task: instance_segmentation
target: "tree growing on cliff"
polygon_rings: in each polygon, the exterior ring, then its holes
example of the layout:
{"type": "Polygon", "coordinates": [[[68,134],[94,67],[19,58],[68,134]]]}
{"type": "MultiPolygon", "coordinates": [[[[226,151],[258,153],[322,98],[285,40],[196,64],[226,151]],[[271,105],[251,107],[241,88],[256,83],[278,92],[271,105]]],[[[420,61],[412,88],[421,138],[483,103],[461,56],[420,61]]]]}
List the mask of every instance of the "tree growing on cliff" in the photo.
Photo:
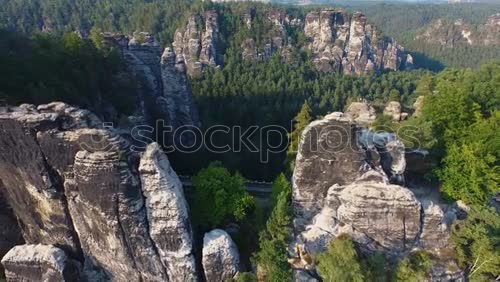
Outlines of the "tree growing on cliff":
{"type": "Polygon", "coordinates": [[[197,224],[211,228],[222,224],[234,219],[239,221],[245,218],[249,210],[254,206],[255,202],[254,198],[246,191],[244,178],[237,173],[233,175],[225,168],[213,162],[208,168],[203,169],[193,178],[194,196],[195,205],[193,207],[194,220],[197,224]]]}
{"type": "Polygon", "coordinates": [[[414,282],[426,280],[425,279],[431,269],[433,263],[432,259],[428,253],[424,251],[419,251],[414,253],[400,261],[397,266],[393,275],[393,281],[410,281],[414,282]]]}
{"type": "Polygon", "coordinates": [[[294,119],[294,127],[293,131],[289,134],[289,138],[290,142],[287,154],[287,169],[293,170],[296,155],[298,151],[300,143],[303,130],[307,127],[312,120],[312,111],[308,102],[305,101],[300,111],[294,119]]]}
{"type": "Polygon", "coordinates": [[[347,281],[360,282],[364,281],[365,277],[363,273],[358,254],[353,241],[348,235],[342,234],[335,239],[330,245],[326,251],[318,255],[318,269],[324,281],[332,282],[337,281],[347,281]]]}
{"type": "MultiPolygon", "coordinates": [[[[290,184],[286,183],[277,198],[276,204],[266,225],[266,229],[260,233],[260,250],[255,256],[255,261],[262,270],[266,278],[266,281],[273,281],[282,282],[291,281],[292,277],[291,267],[288,262],[288,256],[287,247],[290,241],[292,233],[291,198],[291,193],[290,184]]],[[[277,180],[275,183],[282,182],[277,180]]]]}

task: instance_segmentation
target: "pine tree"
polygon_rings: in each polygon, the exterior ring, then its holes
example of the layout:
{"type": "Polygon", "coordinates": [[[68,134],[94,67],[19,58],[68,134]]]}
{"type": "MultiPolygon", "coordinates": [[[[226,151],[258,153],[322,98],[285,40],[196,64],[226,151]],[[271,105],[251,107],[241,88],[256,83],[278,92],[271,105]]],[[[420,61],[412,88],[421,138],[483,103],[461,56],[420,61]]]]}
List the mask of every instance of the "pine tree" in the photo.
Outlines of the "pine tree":
{"type": "Polygon", "coordinates": [[[312,120],[312,111],[307,101],[305,101],[300,111],[294,119],[295,122],[293,131],[289,135],[290,142],[287,157],[287,169],[293,172],[294,163],[301,139],[302,134],[303,130],[307,127],[312,120]]]}
{"type": "Polygon", "coordinates": [[[266,225],[266,229],[260,233],[260,249],[255,258],[258,265],[263,271],[267,281],[286,282],[291,281],[292,277],[291,267],[288,262],[288,256],[287,247],[290,241],[292,232],[291,199],[291,190],[290,185],[286,180],[283,182],[284,177],[279,176],[275,183],[283,183],[284,190],[278,195],[276,205],[266,225]]]}
{"type": "Polygon", "coordinates": [[[351,238],[347,235],[343,234],[336,238],[331,244],[326,251],[318,255],[318,269],[324,281],[332,282],[337,281],[356,281],[363,282],[365,277],[362,270],[358,254],[351,238]]]}
{"type": "Polygon", "coordinates": [[[288,191],[291,190],[290,184],[285,175],[286,174],[281,173],[276,179],[273,183],[272,188],[272,193],[271,198],[273,205],[274,206],[275,206],[278,200],[279,195],[284,191],[288,191]]]}

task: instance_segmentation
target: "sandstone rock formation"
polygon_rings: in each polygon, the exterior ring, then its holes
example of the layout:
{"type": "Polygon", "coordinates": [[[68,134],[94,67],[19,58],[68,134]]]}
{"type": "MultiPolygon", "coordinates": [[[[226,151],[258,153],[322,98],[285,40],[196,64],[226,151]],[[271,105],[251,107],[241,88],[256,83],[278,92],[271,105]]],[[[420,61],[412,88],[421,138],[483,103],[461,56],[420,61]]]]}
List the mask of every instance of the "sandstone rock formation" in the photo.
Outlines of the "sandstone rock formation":
{"type": "Polygon", "coordinates": [[[345,113],[345,116],[351,119],[360,124],[367,125],[371,124],[375,121],[377,117],[376,112],[374,107],[368,104],[368,102],[364,101],[362,102],[354,102],[350,104],[345,113]]]}
{"type": "Polygon", "coordinates": [[[172,125],[174,129],[184,125],[199,125],[199,119],[197,110],[192,99],[192,93],[186,72],[186,67],[182,56],[176,56],[172,49],[168,47],[166,47],[161,58],[161,77],[163,85],[163,94],[157,101],[162,105],[161,108],[166,109],[166,113],[171,126],[172,125]]]}
{"type": "Polygon", "coordinates": [[[5,268],[6,279],[9,281],[79,281],[79,266],[78,262],[73,261],[68,257],[64,251],[56,247],[49,245],[21,245],[13,248],[5,255],[1,261],[5,268]]]}
{"type": "Polygon", "coordinates": [[[341,113],[333,113],[320,120],[312,122],[304,131],[296,161],[293,179],[293,194],[294,224],[297,244],[304,244],[307,251],[314,254],[325,250],[331,240],[341,234],[349,234],[362,249],[367,252],[380,251],[392,257],[404,256],[416,248],[435,251],[447,246],[450,235],[450,227],[456,216],[452,207],[439,203],[422,193],[418,194],[404,186],[404,173],[406,169],[405,150],[403,143],[393,134],[372,132],[360,129],[355,122],[341,113]]]}
{"type": "Polygon", "coordinates": [[[485,23],[477,26],[466,22],[464,20],[460,19],[453,21],[446,19],[438,19],[433,22],[427,27],[423,29],[417,34],[416,38],[426,41],[426,42],[438,44],[450,48],[460,45],[481,46],[500,46],[500,14],[494,14],[487,18],[485,23]]]}
{"type": "Polygon", "coordinates": [[[5,133],[0,135],[0,177],[7,200],[19,222],[25,241],[29,244],[57,245],[70,258],[84,263],[82,277],[87,280],[148,281],[183,281],[195,277],[190,225],[179,180],[156,145],[150,145],[141,160],[138,153],[130,149],[129,143],[112,129],[103,127],[102,122],[92,113],[59,103],[38,106],[28,105],[8,109],[0,114],[0,130],[5,133]],[[162,210],[167,205],[170,209],[162,210]]]}
{"type": "Polygon", "coordinates": [[[175,54],[182,57],[186,64],[187,72],[190,77],[195,77],[200,76],[204,68],[209,67],[217,67],[219,64],[217,47],[219,32],[218,19],[218,15],[216,11],[210,10],[201,15],[197,13],[195,13],[190,16],[186,26],[176,30],[174,38],[173,46],[175,54]],[[203,29],[196,23],[201,21],[205,24],[203,29]]]}
{"type": "Polygon", "coordinates": [[[401,103],[397,101],[391,101],[385,106],[383,114],[391,117],[393,121],[398,122],[405,120],[408,116],[408,113],[403,112],[401,103]]]}
{"type": "Polygon", "coordinates": [[[188,215],[188,207],[184,195],[182,184],[175,172],[170,165],[167,157],[161,150],[157,143],[151,143],[141,158],[139,169],[142,184],[142,190],[144,195],[149,225],[149,233],[157,248],[164,265],[166,265],[170,281],[192,281],[196,280],[196,275],[195,260],[193,254],[193,245],[190,221],[188,215]]]}
{"type": "Polygon", "coordinates": [[[411,67],[412,57],[408,54],[404,53],[404,49],[391,39],[383,37],[377,29],[372,25],[367,23],[366,16],[358,12],[350,16],[347,12],[324,9],[325,10],[310,12],[306,17],[304,31],[310,42],[308,47],[314,54],[314,61],[320,71],[327,72],[333,71],[349,74],[365,74],[387,69],[397,70],[411,67]]]}
{"type": "MultiPolygon", "coordinates": [[[[267,33],[266,39],[260,44],[263,46],[258,46],[254,38],[246,38],[241,45],[242,58],[246,60],[253,60],[251,61],[261,60],[266,61],[270,59],[274,54],[279,53],[282,57],[286,57],[288,52],[291,47],[288,43],[287,32],[286,27],[292,24],[292,21],[284,11],[276,8],[277,9],[269,9],[264,20],[269,23],[270,29],[266,31],[267,33]]],[[[252,22],[252,17],[249,17],[249,23],[248,25],[251,32],[253,25],[252,22]]]]}
{"type": "Polygon", "coordinates": [[[132,119],[141,121],[145,124],[153,118],[163,118],[174,130],[183,125],[194,126],[199,125],[197,110],[192,99],[192,91],[186,73],[186,67],[182,56],[177,56],[172,52],[171,48],[166,48],[162,53],[161,46],[151,34],[144,32],[135,32],[130,39],[122,34],[108,33],[103,34],[106,44],[116,47],[120,49],[130,71],[136,75],[142,83],[137,91],[138,95],[136,102],[139,106],[139,110],[132,119]]]}
{"type": "Polygon", "coordinates": [[[216,229],[205,234],[203,241],[202,260],[205,278],[207,282],[227,281],[235,278],[239,271],[239,254],[236,245],[228,234],[224,230],[216,229]]]}
{"type": "Polygon", "coordinates": [[[413,116],[417,117],[421,115],[422,113],[424,104],[425,96],[419,96],[416,100],[414,104],[413,105],[414,111],[413,116]]]}
{"type": "MultiPolygon", "coordinates": [[[[252,9],[241,12],[242,21],[249,30],[251,35],[258,33],[258,37],[252,36],[243,39],[240,44],[242,59],[251,61],[268,60],[275,54],[279,54],[285,62],[291,62],[293,51],[302,48],[311,50],[313,54],[313,59],[317,69],[323,72],[336,72],[357,75],[366,74],[389,69],[394,70],[409,69],[413,67],[413,58],[399,45],[393,39],[385,37],[372,25],[367,23],[366,17],[360,13],[348,14],[347,12],[325,9],[308,13],[305,19],[288,15],[284,9],[271,8],[262,15],[256,15],[256,11],[252,9]],[[305,46],[299,46],[297,40],[289,37],[288,29],[303,31],[309,42],[305,46]],[[264,30],[253,31],[256,26],[264,30]],[[253,22],[258,19],[258,25],[253,22]]],[[[217,23],[218,13],[214,11],[209,11],[202,14],[192,14],[186,25],[176,31],[173,45],[175,54],[183,57],[190,77],[198,77],[206,68],[220,67],[218,57],[223,54],[224,50],[217,50],[217,42],[223,39],[217,23]],[[203,21],[204,25],[196,24],[203,21]]]]}

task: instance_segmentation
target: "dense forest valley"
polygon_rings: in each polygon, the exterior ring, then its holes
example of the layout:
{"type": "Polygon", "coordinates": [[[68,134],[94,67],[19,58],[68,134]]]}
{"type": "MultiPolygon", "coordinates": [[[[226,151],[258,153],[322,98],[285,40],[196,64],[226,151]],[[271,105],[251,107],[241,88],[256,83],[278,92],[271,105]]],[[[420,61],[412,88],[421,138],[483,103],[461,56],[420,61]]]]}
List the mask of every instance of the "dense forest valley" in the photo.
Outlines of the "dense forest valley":
{"type": "MultiPolygon", "coordinates": [[[[132,182],[156,183],[135,195],[132,188],[126,188],[125,197],[158,199],[156,181],[183,174],[182,182],[169,180],[167,187],[181,187],[187,177],[191,186],[186,193],[189,209],[170,202],[164,206],[150,201],[128,204],[148,208],[179,209],[176,227],[193,236],[191,261],[179,263],[179,270],[165,270],[170,281],[296,281],[497,281],[500,277],[499,155],[500,151],[500,5],[491,3],[433,4],[342,2],[338,5],[288,5],[248,2],[234,3],[182,0],[0,0],[0,108],[0,121],[5,139],[0,138],[0,191],[21,183],[31,169],[42,167],[40,184],[54,178],[51,188],[33,201],[23,200],[21,192],[0,193],[0,223],[13,209],[25,238],[8,238],[8,228],[0,232],[0,240],[60,245],[72,260],[84,261],[86,280],[140,281],[165,281],[159,273],[151,280],[134,250],[127,250],[133,271],[110,264],[109,273],[87,268],[87,261],[95,260],[105,266],[110,257],[98,255],[97,238],[107,224],[104,219],[87,232],[91,243],[82,240],[89,225],[66,230],[61,222],[86,221],[98,214],[74,212],[93,203],[81,187],[110,198],[100,182],[80,184],[79,171],[104,179],[115,172],[113,167],[93,171],[92,166],[105,161],[98,155],[86,161],[79,151],[74,164],[48,154],[57,138],[74,143],[83,124],[95,126],[87,112],[50,104],[56,100],[95,113],[98,119],[113,124],[117,132],[124,132],[139,124],[164,119],[171,125],[201,126],[202,133],[214,126],[228,126],[232,131],[214,137],[216,146],[234,145],[233,128],[243,131],[274,126],[284,128],[288,143],[268,129],[249,136],[259,150],[248,148],[217,153],[204,147],[194,152],[168,152],[168,158],[160,156],[161,149],[150,145],[138,159],[119,152],[118,160],[129,163],[132,182]],[[386,167],[384,155],[362,148],[380,161],[381,181],[375,182],[356,171],[314,163],[323,157],[307,151],[304,146],[316,138],[310,131],[328,122],[351,131],[353,137],[372,132],[396,136],[408,171],[396,172],[396,164],[386,167]],[[225,255],[239,252],[239,260],[226,263],[240,267],[235,277],[196,272],[205,267],[205,238],[214,227],[228,232],[236,244],[225,255]],[[386,206],[395,210],[384,220],[363,205],[384,210],[366,199],[383,197],[386,187],[397,191],[386,206]],[[17,163],[22,157],[8,155],[31,146],[40,146],[40,153],[23,155],[27,160],[41,154],[44,161],[31,167],[17,163]],[[256,196],[246,191],[247,180],[273,182],[269,196],[256,196]],[[23,140],[8,119],[36,124],[23,132],[36,137],[37,142],[23,140]],[[17,205],[30,204],[43,210],[31,221],[17,205]],[[411,168],[410,151],[424,154],[426,164],[411,168]],[[52,111],[58,107],[64,110],[62,125],[53,126],[52,111]],[[404,214],[402,231],[391,225],[389,217],[404,214]],[[168,172],[156,178],[150,175],[153,166],[168,167],[168,172]],[[67,219],[49,206],[60,200],[66,207],[60,213],[72,215],[67,219]],[[376,191],[371,194],[346,193],[360,188],[376,191]],[[335,184],[324,178],[327,172],[341,180],[335,184]],[[307,188],[329,185],[316,195],[307,188]],[[353,119],[347,127],[337,111],[353,119]],[[42,240],[31,227],[45,231],[42,240]],[[11,209],[2,203],[4,197],[11,201],[11,209]],[[43,105],[41,110],[26,104],[43,105]]],[[[172,246],[162,246],[159,240],[184,248],[191,239],[172,238],[152,223],[165,215],[146,212],[138,215],[150,220],[137,225],[153,230],[147,240],[133,234],[123,245],[140,245],[149,240],[158,245],[154,252],[170,254],[172,246]]],[[[121,233],[133,232],[122,226],[135,220],[133,216],[118,222],[121,233]]],[[[157,125],[153,132],[158,143],[165,145],[165,138],[157,125]]],[[[328,164],[348,157],[339,153],[328,164]]],[[[182,203],[184,198],[174,192],[169,195],[182,203]]],[[[56,150],[62,152],[73,146],[67,144],[56,150]]]]}

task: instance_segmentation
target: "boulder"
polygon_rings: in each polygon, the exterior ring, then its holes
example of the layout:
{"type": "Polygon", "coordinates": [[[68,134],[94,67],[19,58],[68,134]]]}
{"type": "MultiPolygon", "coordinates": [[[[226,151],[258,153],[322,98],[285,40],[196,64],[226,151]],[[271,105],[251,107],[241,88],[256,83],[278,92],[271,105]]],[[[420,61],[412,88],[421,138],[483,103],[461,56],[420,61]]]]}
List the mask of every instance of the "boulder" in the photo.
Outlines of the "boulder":
{"type": "Polygon", "coordinates": [[[235,278],[239,271],[239,254],[236,245],[228,234],[224,230],[216,229],[205,234],[203,239],[202,262],[206,281],[210,282],[227,281],[235,278]]]}
{"type": "Polygon", "coordinates": [[[80,264],[70,259],[63,250],[51,245],[42,245],[20,245],[13,248],[4,256],[1,262],[5,268],[5,272],[7,281],[79,281],[79,272],[80,264]]]}

